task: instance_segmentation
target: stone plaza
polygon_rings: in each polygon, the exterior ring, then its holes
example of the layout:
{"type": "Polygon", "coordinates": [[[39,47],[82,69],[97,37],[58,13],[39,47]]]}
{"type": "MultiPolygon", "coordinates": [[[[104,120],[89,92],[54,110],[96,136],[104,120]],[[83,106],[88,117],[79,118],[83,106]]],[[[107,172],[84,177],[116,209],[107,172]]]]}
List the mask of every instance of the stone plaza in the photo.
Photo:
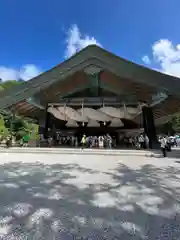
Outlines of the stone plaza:
{"type": "Polygon", "coordinates": [[[87,152],[81,152],[79,149],[79,153],[73,151],[69,154],[63,153],[59,154],[55,153],[33,153],[2,151],[0,157],[0,239],[6,240],[45,239],[121,239],[125,240],[134,239],[180,239],[180,187],[180,162],[178,158],[166,158],[152,157],[139,154],[94,154],[87,152]]]}

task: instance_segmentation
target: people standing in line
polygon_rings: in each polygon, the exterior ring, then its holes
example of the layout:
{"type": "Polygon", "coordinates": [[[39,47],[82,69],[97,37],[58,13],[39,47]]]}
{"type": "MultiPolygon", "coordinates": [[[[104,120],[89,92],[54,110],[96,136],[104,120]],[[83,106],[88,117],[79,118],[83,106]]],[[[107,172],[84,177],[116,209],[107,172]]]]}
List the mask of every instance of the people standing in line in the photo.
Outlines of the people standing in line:
{"type": "Polygon", "coordinates": [[[165,137],[161,137],[159,141],[160,143],[162,153],[163,157],[166,157],[167,155],[167,141],[165,137]]]}

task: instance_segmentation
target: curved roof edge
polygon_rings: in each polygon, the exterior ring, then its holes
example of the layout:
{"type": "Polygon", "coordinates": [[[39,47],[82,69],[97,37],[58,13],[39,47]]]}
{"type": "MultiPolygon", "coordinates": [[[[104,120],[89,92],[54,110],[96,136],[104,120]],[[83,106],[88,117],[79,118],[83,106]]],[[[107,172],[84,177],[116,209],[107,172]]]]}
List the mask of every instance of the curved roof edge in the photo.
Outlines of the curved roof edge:
{"type": "Polygon", "coordinates": [[[96,45],[90,45],[80,51],[68,59],[36,77],[20,85],[8,90],[3,91],[0,95],[0,108],[6,107],[4,103],[7,101],[7,105],[11,105],[21,100],[38,92],[40,89],[45,88],[52,84],[65,78],[69,75],[88,66],[88,65],[95,64],[112,72],[116,75],[123,77],[128,78],[135,81],[166,90],[172,94],[179,95],[180,84],[180,80],[179,78],[164,74],[124,59],[96,45]]]}

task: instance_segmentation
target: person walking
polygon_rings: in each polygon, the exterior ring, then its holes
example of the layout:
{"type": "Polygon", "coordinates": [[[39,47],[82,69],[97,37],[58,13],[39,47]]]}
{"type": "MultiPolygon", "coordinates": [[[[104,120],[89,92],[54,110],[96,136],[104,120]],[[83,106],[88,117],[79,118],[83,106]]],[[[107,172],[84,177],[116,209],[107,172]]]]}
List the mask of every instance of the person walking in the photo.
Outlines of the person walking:
{"type": "Polygon", "coordinates": [[[84,134],[81,140],[81,141],[82,148],[83,150],[86,145],[86,135],[84,134]]]}
{"type": "Polygon", "coordinates": [[[26,147],[28,146],[29,138],[29,137],[28,133],[24,133],[26,134],[24,135],[22,140],[23,142],[23,146],[26,147]]]}
{"type": "Polygon", "coordinates": [[[161,137],[163,138],[160,138],[159,142],[160,140],[160,143],[161,149],[163,157],[167,157],[167,141],[165,137],[161,137]]]}

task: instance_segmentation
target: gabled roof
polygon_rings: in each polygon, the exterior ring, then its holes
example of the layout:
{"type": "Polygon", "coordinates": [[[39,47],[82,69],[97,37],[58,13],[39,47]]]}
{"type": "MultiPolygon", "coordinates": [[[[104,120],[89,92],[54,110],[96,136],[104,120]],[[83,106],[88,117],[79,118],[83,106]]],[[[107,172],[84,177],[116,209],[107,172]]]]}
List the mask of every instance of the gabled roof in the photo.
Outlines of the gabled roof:
{"type": "Polygon", "coordinates": [[[149,69],[145,67],[126,60],[119,57],[95,45],[90,45],[79,52],[73,56],[69,59],[65,61],[51,69],[32,79],[26,82],[21,85],[9,90],[5,91],[0,94],[0,108],[5,108],[35,94],[51,85],[56,82],[62,80],[78,71],[82,70],[90,65],[94,65],[107,70],[113,73],[117,76],[124,78],[129,79],[139,83],[144,83],[150,86],[156,87],[169,92],[173,94],[179,95],[180,85],[180,79],[175,77],[171,76],[149,69]]]}

